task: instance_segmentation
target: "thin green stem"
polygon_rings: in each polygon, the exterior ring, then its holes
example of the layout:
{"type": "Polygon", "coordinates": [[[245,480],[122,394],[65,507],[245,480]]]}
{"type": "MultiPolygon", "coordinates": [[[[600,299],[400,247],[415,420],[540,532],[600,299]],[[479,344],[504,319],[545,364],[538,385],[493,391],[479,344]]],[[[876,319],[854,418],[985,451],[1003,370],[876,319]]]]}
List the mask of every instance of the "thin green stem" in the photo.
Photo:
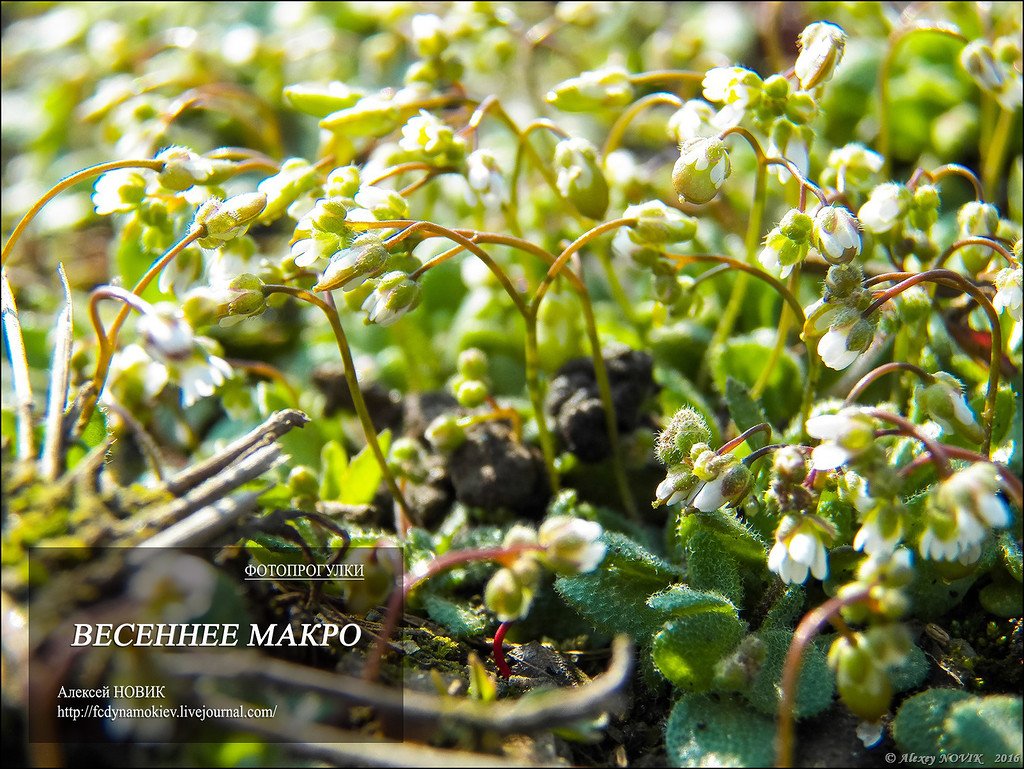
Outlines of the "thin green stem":
{"type": "MultiPolygon", "coordinates": [[[[768,360],[750,392],[751,396],[756,399],[760,397],[766,387],[777,362],[786,346],[787,335],[792,321],[792,314],[783,306],[779,320],[779,324],[776,334],[776,339],[768,360]]],[[[801,267],[798,263],[793,269],[788,280],[788,287],[791,292],[795,292],[801,267]]]]}
{"type": "Polygon", "coordinates": [[[14,246],[27,226],[48,202],[65,190],[83,181],[113,170],[136,168],[148,169],[158,171],[163,169],[165,162],[157,160],[148,160],[131,159],[106,162],[80,170],[62,179],[42,196],[36,202],[32,207],[18,222],[4,246],[0,258],[0,264],[5,265],[14,246]]]}
{"type": "Polygon", "coordinates": [[[688,84],[700,84],[707,73],[700,71],[676,70],[654,70],[630,75],[630,81],[633,85],[640,86],[654,85],[655,84],[676,82],[688,84]]]}
{"type": "Polygon", "coordinates": [[[266,285],[263,290],[265,295],[276,293],[286,294],[315,306],[323,312],[332,328],[342,360],[346,382],[367,442],[379,466],[386,485],[399,507],[400,515],[396,516],[396,531],[399,537],[404,539],[410,512],[409,506],[390,469],[379,442],[377,434],[360,388],[352,355],[338,311],[320,297],[306,290],[294,287],[281,285],[266,285]]]}
{"type": "Polygon", "coordinates": [[[524,361],[526,382],[538,430],[538,437],[548,474],[550,487],[553,493],[557,493],[560,483],[555,461],[554,439],[547,422],[544,407],[544,394],[541,386],[536,317],[531,313],[526,319],[526,327],[524,361]]]}
{"type": "Polygon", "coordinates": [[[660,105],[669,105],[678,109],[682,107],[681,99],[671,94],[663,93],[654,93],[646,96],[631,104],[616,120],[610,129],[602,150],[602,158],[606,159],[610,153],[617,149],[627,128],[632,121],[649,108],[660,105]]]}

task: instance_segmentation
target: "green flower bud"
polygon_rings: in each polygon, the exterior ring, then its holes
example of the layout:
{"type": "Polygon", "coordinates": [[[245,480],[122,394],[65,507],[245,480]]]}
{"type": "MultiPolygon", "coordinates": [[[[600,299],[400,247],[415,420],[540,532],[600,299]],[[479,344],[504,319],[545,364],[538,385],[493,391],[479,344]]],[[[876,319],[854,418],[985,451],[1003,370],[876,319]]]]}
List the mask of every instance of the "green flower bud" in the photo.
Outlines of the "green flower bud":
{"type": "Polygon", "coordinates": [[[659,434],[655,449],[656,456],[661,463],[670,467],[679,464],[688,457],[691,449],[695,444],[705,444],[711,440],[712,434],[705,418],[693,408],[683,407],[675,413],[666,429],[659,434]]]}
{"type": "Polygon", "coordinates": [[[510,568],[500,568],[491,578],[486,586],[484,595],[485,605],[503,622],[512,621],[520,618],[526,614],[532,601],[532,592],[526,590],[510,568]]]}
{"type": "Polygon", "coordinates": [[[653,294],[657,301],[667,306],[672,306],[682,297],[683,289],[676,275],[674,274],[658,274],[654,276],[653,294]]]}
{"type": "Polygon", "coordinates": [[[374,290],[367,298],[362,307],[367,313],[367,322],[385,326],[390,325],[418,305],[422,297],[422,290],[420,284],[401,271],[392,271],[381,277],[374,290]]]}
{"type": "Polygon", "coordinates": [[[266,207],[260,218],[261,223],[269,224],[284,215],[288,209],[299,197],[315,188],[319,183],[319,171],[302,158],[290,158],[283,163],[278,173],[260,182],[257,186],[257,191],[265,194],[267,201],[266,207]]]}
{"type": "Polygon", "coordinates": [[[603,531],[600,524],[588,520],[566,516],[553,516],[543,522],[538,531],[538,542],[544,549],[541,557],[549,568],[561,574],[577,574],[589,572],[596,568],[604,557],[607,547],[600,540],[603,531]]]}
{"type": "Polygon", "coordinates": [[[818,109],[817,103],[811,94],[804,92],[798,92],[793,94],[787,99],[785,109],[785,117],[796,125],[804,125],[808,123],[817,115],[818,109]]]}
{"type": "Polygon", "coordinates": [[[934,381],[923,389],[922,400],[929,416],[943,428],[944,432],[963,435],[978,445],[984,438],[984,434],[962,393],[962,385],[956,378],[944,372],[937,372],[934,376],[934,381]]]}
{"type": "Polygon", "coordinates": [[[938,189],[932,184],[923,184],[915,189],[908,214],[909,221],[913,227],[927,232],[937,220],[940,201],[938,189]]]}
{"type": "Polygon", "coordinates": [[[485,380],[488,373],[488,359],[486,353],[477,348],[469,348],[459,353],[457,364],[457,369],[459,373],[464,379],[471,380],[485,380]]]}
{"type": "Polygon", "coordinates": [[[283,90],[283,95],[286,102],[295,109],[318,118],[323,118],[332,113],[352,106],[365,96],[363,92],[349,87],[344,83],[337,81],[331,81],[325,85],[316,83],[303,83],[286,86],[283,90]]]}
{"type": "Polygon", "coordinates": [[[628,237],[635,243],[641,245],[665,245],[693,240],[697,232],[697,223],[695,219],[659,201],[654,200],[641,204],[628,207],[623,214],[623,218],[634,218],[638,220],[636,225],[627,229],[628,237]]]}
{"type": "Polygon", "coordinates": [[[901,319],[908,324],[916,324],[930,317],[932,313],[932,299],[924,288],[919,286],[914,286],[902,292],[896,299],[896,303],[899,310],[901,319]]]}
{"type": "Polygon", "coordinates": [[[725,144],[720,139],[714,138],[706,139],[698,138],[685,141],[680,148],[680,157],[674,165],[672,176],[673,187],[681,201],[697,204],[707,203],[716,196],[722,185],[731,172],[731,165],[725,144]]]}
{"type": "Polygon", "coordinates": [[[857,264],[850,263],[831,266],[826,274],[825,287],[830,300],[837,300],[849,297],[862,288],[864,279],[863,269],[857,264]]]}
{"type": "Polygon", "coordinates": [[[310,214],[310,224],[317,230],[342,235],[347,235],[349,230],[347,221],[348,207],[344,199],[339,197],[328,197],[318,200],[310,214]]]}
{"type": "Polygon", "coordinates": [[[449,414],[439,416],[432,421],[425,431],[425,437],[434,449],[443,453],[450,453],[460,446],[466,439],[464,428],[460,425],[457,416],[449,414]]]}
{"type": "Polygon", "coordinates": [[[634,89],[628,72],[620,67],[610,66],[597,70],[585,72],[557,85],[545,95],[546,101],[556,108],[568,112],[589,112],[609,108],[624,107],[631,103],[634,97],[634,89]]]}
{"type": "Polygon", "coordinates": [[[801,451],[795,447],[787,446],[774,451],[773,462],[773,471],[780,478],[790,484],[801,484],[807,476],[808,469],[806,459],[801,451]]]}
{"type": "Polygon", "coordinates": [[[839,26],[826,22],[815,22],[806,27],[801,33],[798,39],[798,44],[801,50],[794,65],[795,72],[803,90],[810,90],[830,80],[844,53],[846,41],[846,34],[839,26]]]}
{"type": "Polygon", "coordinates": [[[467,379],[458,383],[455,390],[455,396],[458,403],[465,408],[475,408],[484,403],[489,395],[489,389],[484,382],[476,379],[467,379]]]}
{"type": "Polygon", "coordinates": [[[164,162],[163,168],[157,173],[157,179],[163,188],[176,192],[185,191],[198,184],[206,184],[215,170],[211,161],[196,154],[188,148],[177,146],[173,146],[161,151],[155,158],[164,162]]]}
{"type": "MultiPolygon", "coordinates": [[[[877,721],[888,713],[893,693],[891,684],[885,672],[876,662],[869,651],[859,644],[852,643],[849,639],[842,637],[834,642],[829,652],[828,659],[830,667],[835,671],[837,688],[844,703],[856,716],[869,721],[877,721]]],[[[861,634],[857,634],[857,639],[862,638],[861,634]]]]}
{"type": "Polygon", "coordinates": [[[414,47],[420,57],[425,58],[436,57],[443,53],[450,43],[444,28],[444,22],[435,14],[418,14],[411,19],[411,32],[414,47]]]}
{"type": "Polygon", "coordinates": [[[224,201],[212,197],[197,210],[193,223],[194,227],[200,225],[205,227],[205,235],[196,241],[203,248],[214,249],[245,233],[253,222],[266,208],[267,196],[261,192],[240,194],[224,201]]]}
{"type": "Polygon", "coordinates": [[[341,133],[350,138],[383,136],[398,128],[401,120],[401,111],[398,105],[391,101],[383,99],[378,96],[366,96],[350,107],[336,111],[325,117],[319,123],[321,128],[341,133]]]}
{"type": "Polygon", "coordinates": [[[593,219],[602,219],[606,212],[609,200],[609,188],[600,166],[597,149],[588,141],[578,138],[569,138],[559,142],[554,151],[554,164],[558,171],[556,183],[560,193],[574,205],[581,214],[593,219]]]}
{"type": "Polygon", "coordinates": [[[333,169],[329,174],[324,184],[324,193],[327,198],[334,198],[334,197],[351,199],[355,197],[361,185],[361,177],[359,167],[352,165],[347,165],[333,169]]]}
{"type": "Polygon", "coordinates": [[[371,231],[356,238],[349,247],[334,254],[331,258],[319,282],[313,288],[314,292],[341,288],[345,291],[350,291],[358,287],[364,282],[379,275],[384,269],[389,257],[387,249],[379,235],[371,231]]]}
{"type": "MultiPolygon", "coordinates": [[[[994,205],[977,201],[972,201],[963,205],[956,214],[960,238],[977,237],[992,237],[997,233],[1000,221],[998,210],[994,205]]],[[[966,269],[975,275],[983,271],[991,261],[994,252],[991,248],[980,245],[970,245],[957,250],[966,269]]]]}
{"type": "Polygon", "coordinates": [[[855,322],[847,334],[846,343],[847,350],[860,352],[866,349],[872,342],[877,324],[877,320],[861,318],[855,322]]]}
{"type": "Polygon", "coordinates": [[[293,494],[297,496],[318,498],[319,492],[319,480],[316,471],[311,467],[304,465],[297,465],[289,473],[287,482],[293,494]]]}

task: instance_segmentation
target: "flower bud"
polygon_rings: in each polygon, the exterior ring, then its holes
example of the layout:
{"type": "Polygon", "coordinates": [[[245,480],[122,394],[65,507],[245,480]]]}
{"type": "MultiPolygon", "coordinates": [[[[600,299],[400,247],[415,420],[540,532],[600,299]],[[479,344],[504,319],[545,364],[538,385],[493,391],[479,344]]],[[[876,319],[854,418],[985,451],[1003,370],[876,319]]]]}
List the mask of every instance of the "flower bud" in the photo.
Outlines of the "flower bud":
{"type": "Polygon", "coordinates": [[[634,97],[634,89],[628,72],[621,67],[610,66],[597,70],[584,72],[557,85],[546,94],[545,100],[557,109],[568,112],[589,112],[609,108],[624,107],[631,103],[634,97]]]}
{"type": "Polygon", "coordinates": [[[354,198],[359,190],[361,182],[361,176],[359,168],[353,165],[347,165],[333,169],[328,175],[324,183],[324,194],[326,198],[354,198]]]}
{"type": "Polygon", "coordinates": [[[457,384],[455,391],[455,396],[458,403],[465,408],[475,408],[483,404],[486,400],[489,394],[489,389],[484,382],[476,379],[465,379],[457,384]]]}
{"type": "Polygon", "coordinates": [[[951,375],[941,371],[934,374],[934,381],[924,388],[922,400],[929,416],[941,426],[946,433],[961,434],[974,443],[981,443],[985,436],[963,395],[961,383],[951,375]]]}
{"type": "Polygon", "coordinates": [[[684,406],[675,413],[666,429],[659,434],[655,448],[656,456],[661,463],[671,467],[678,464],[688,457],[691,449],[695,444],[709,442],[712,438],[710,429],[705,418],[693,408],[684,406]]]}
{"type": "Polygon", "coordinates": [[[315,188],[319,182],[319,171],[302,158],[290,158],[283,163],[278,173],[263,180],[257,186],[257,191],[266,194],[267,205],[260,218],[261,223],[268,224],[283,216],[291,205],[301,196],[315,188]]]}
{"type": "Polygon", "coordinates": [[[806,423],[806,430],[809,435],[823,442],[812,451],[812,466],[819,471],[832,470],[857,457],[869,449],[875,442],[875,427],[873,419],[858,408],[852,407],[841,410],[838,414],[819,415],[809,418],[806,423]]]}
{"type": "Polygon", "coordinates": [[[893,693],[891,684],[883,668],[867,649],[857,642],[863,638],[863,634],[855,634],[856,641],[841,636],[833,643],[828,656],[829,665],[835,671],[837,688],[844,703],[854,714],[865,720],[876,721],[888,713],[893,693]]]}
{"type": "Polygon", "coordinates": [[[826,260],[834,264],[848,263],[860,255],[862,245],[859,224],[846,208],[839,206],[822,206],[816,213],[814,219],[814,238],[819,251],[826,260]]]}
{"type": "Polygon", "coordinates": [[[320,128],[338,132],[349,138],[384,136],[397,128],[401,119],[401,111],[398,105],[392,101],[383,99],[378,96],[366,96],[350,107],[333,112],[319,121],[320,128]]]}
{"type": "Polygon", "coordinates": [[[599,541],[603,528],[596,522],[565,516],[556,516],[547,519],[542,523],[538,531],[538,542],[544,549],[542,557],[547,565],[554,571],[565,574],[576,574],[589,572],[596,568],[604,557],[606,548],[604,543],[599,541]]]}
{"type": "MultiPolygon", "coordinates": [[[[999,213],[995,206],[978,201],[970,201],[962,206],[957,213],[957,220],[960,238],[979,237],[994,237],[999,229],[999,213]]],[[[984,270],[992,259],[994,253],[991,248],[981,245],[969,245],[957,250],[961,260],[969,272],[976,274],[984,270]]]]}
{"type": "Polygon", "coordinates": [[[485,589],[484,598],[486,607],[495,614],[500,621],[504,622],[513,621],[520,618],[526,614],[532,601],[532,591],[526,590],[512,570],[508,568],[501,568],[489,580],[485,589]]]}
{"type": "Polygon", "coordinates": [[[118,169],[102,174],[95,185],[92,201],[97,215],[103,216],[115,213],[128,213],[140,207],[146,199],[146,177],[135,169],[118,169]]]}
{"type": "Polygon", "coordinates": [[[287,482],[289,487],[294,495],[317,499],[319,495],[319,480],[316,471],[311,467],[304,465],[299,465],[292,468],[289,473],[287,482]]]}
{"type": "Polygon", "coordinates": [[[184,360],[192,356],[195,348],[195,340],[191,326],[186,322],[179,308],[170,303],[162,303],[152,308],[139,319],[138,328],[143,338],[145,348],[152,357],[165,363],[184,360]]]}
{"type": "Polygon", "coordinates": [[[1018,323],[1022,321],[1022,275],[1020,267],[1008,267],[995,274],[994,283],[997,290],[992,302],[993,306],[1000,312],[1007,311],[1011,318],[1018,323]]]}
{"type": "Polygon", "coordinates": [[[782,278],[788,277],[794,266],[803,261],[810,249],[810,236],[815,224],[810,216],[797,209],[790,209],[779,224],[766,235],[765,244],[758,257],[762,265],[769,270],[779,270],[782,278]]]}
{"type": "Polygon", "coordinates": [[[344,235],[348,235],[348,225],[347,221],[348,207],[345,200],[339,197],[326,197],[318,200],[309,214],[309,223],[316,230],[323,232],[344,235]]]}
{"type": "Polygon", "coordinates": [[[960,56],[960,62],[964,69],[978,85],[982,89],[993,94],[998,94],[1002,91],[1005,79],[1001,68],[994,56],[991,48],[985,40],[973,40],[962,49],[960,56]]]}
{"type": "Polygon", "coordinates": [[[694,238],[697,232],[697,223],[695,219],[659,201],[654,200],[642,204],[630,206],[623,213],[623,218],[637,218],[637,224],[627,229],[628,237],[637,245],[666,245],[688,241],[694,238]]]}
{"type": "Polygon", "coordinates": [[[938,190],[933,184],[922,184],[915,189],[908,214],[908,218],[912,226],[926,232],[937,221],[940,202],[938,190]]]}
{"type": "Polygon", "coordinates": [[[224,201],[212,198],[202,205],[197,211],[193,221],[194,226],[201,225],[205,227],[205,234],[196,241],[201,247],[212,249],[217,248],[231,240],[244,234],[249,227],[266,208],[267,196],[261,192],[240,194],[224,201]]]}
{"type": "Polygon", "coordinates": [[[423,58],[437,57],[446,50],[449,44],[448,36],[444,28],[444,22],[436,14],[418,14],[411,19],[411,33],[414,46],[419,56],[423,58]]]}
{"type": "Polygon", "coordinates": [[[444,453],[450,453],[460,446],[465,440],[465,431],[455,415],[447,414],[436,417],[426,429],[425,436],[427,440],[435,450],[444,453]]]}
{"type": "Polygon", "coordinates": [[[508,199],[507,187],[499,165],[493,153],[485,149],[478,149],[468,156],[466,162],[466,179],[470,189],[485,205],[496,206],[504,205],[508,199]]]}
{"type": "Polygon", "coordinates": [[[697,204],[707,203],[716,196],[722,185],[731,172],[731,165],[725,143],[716,137],[708,139],[694,139],[684,142],[680,148],[680,157],[673,167],[672,180],[673,187],[681,201],[697,204]]]}
{"type": "Polygon", "coordinates": [[[466,147],[465,140],[460,136],[456,136],[452,128],[429,112],[421,110],[419,114],[409,119],[402,129],[402,137],[398,143],[401,149],[418,157],[422,157],[438,165],[448,165],[457,163],[465,155],[466,147]]]}
{"type": "Polygon", "coordinates": [[[785,107],[785,117],[795,124],[800,125],[805,125],[811,121],[818,113],[818,105],[814,98],[811,94],[804,92],[796,92],[787,99],[785,107]]]}
{"type": "Polygon", "coordinates": [[[803,90],[810,90],[830,80],[843,57],[846,41],[846,34],[841,28],[828,22],[815,22],[806,27],[801,33],[798,39],[798,44],[801,50],[793,67],[803,90]]]}
{"type": "Polygon", "coordinates": [[[421,298],[421,288],[419,283],[408,276],[405,272],[393,271],[382,276],[372,294],[368,296],[362,307],[367,313],[367,322],[385,326],[390,325],[417,306],[421,298]]]}
{"type": "Polygon", "coordinates": [[[655,300],[668,307],[673,306],[682,296],[683,288],[679,281],[678,277],[673,273],[663,273],[654,275],[653,289],[653,293],[655,300]]]}
{"type": "Polygon", "coordinates": [[[721,131],[715,124],[716,114],[715,109],[708,103],[700,99],[692,99],[685,102],[679,110],[670,117],[668,124],[668,133],[670,138],[679,144],[691,139],[713,137],[721,131]]]}
{"type": "Polygon", "coordinates": [[[323,291],[341,288],[345,291],[351,291],[367,280],[378,276],[385,267],[389,254],[380,236],[375,233],[369,232],[356,238],[349,247],[334,254],[327,266],[319,282],[313,287],[313,291],[323,291]]]}
{"type": "Polygon", "coordinates": [[[172,146],[162,151],[156,156],[156,160],[162,160],[165,166],[156,174],[160,185],[166,189],[177,192],[188,190],[195,185],[207,183],[214,171],[214,167],[211,161],[196,154],[188,148],[177,146],[172,146]]]}
{"type": "Polygon", "coordinates": [[[906,213],[911,203],[911,194],[903,185],[889,182],[878,186],[873,189],[869,199],[860,209],[858,217],[863,227],[869,231],[878,234],[887,233],[895,227],[906,213]]]}
{"type": "Polygon", "coordinates": [[[364,96],[363,92],[349,87],[344,83],[337,81],[331,81],[325,85],[316,83],[303,83],[286,86],[283,90],[283,97],[288,104],[299,111],[319,118],[323,118],[332,113],[352,106],[364,96]]]}
{"type": "Polygon", "coordinates": [[[704,98],[709,101],[745,108],[754,104],[761,98],[763,84],[759,75],[750,69],[734,66],[728,67],[717,67],[707,71],[702,83],[704,98]]]}
{"type": "Polygon", "coordinates": [[[825,285],[829,300],[846,299],[862,288],[864,279],[863,269],[859,265],[850,263],[848,264],[834,265],[830,267],[826,274],[825,285]]]}
{"type": "Polygon", "coordinates": [[[825,171],[822,175],[823,183],[835,186],[839,192],[860,191],[865,190],[875,176],[882,170],[884,163],[882,156],[858,143],[852,143],[831,151],[828,157],[825,171]]]}
{"type": "Polygon", "coordinates": [[[466,379],[472,379],[483,380],[487,377],[488,371],[488,359],[486,354],[478,348],[469,348],[459,353],[457,364],[457,369],[460,375],[466,379]]]}
{"type": "Polygon", "coordinates": [[[808,472],[807,465],[803,452],[793,446],[784,446],[774,452],[773,461],[773,470],[776,475],[789,483],[794,484],[802,483],[806,477],[808,472]]]}
{"type": "Polygon", "coordinates": [[[574,205],[582,215],[595,219],[602,219],[607,209],[609,198],[609,189],[599,163],[597,150],[588,140],[577,138],[569,138],[559,142],[554,151],[554,164],[558,171],[556,182],[560,193],[574,205]]]}

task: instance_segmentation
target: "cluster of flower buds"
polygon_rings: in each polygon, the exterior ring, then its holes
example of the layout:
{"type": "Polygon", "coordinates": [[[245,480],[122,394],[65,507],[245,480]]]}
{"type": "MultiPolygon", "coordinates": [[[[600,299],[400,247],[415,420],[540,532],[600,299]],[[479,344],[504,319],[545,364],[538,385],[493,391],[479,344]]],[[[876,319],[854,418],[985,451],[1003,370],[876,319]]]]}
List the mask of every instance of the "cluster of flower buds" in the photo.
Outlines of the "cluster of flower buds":
{"type": "Polygon", "coordinates": [[[591,142],[581,138],[568,138],[560,141],[554,151],[553,162],[557,172],[556,183],[560,194],[574,206],[583,215],[593,219],[603,219],[609,203],[609,187],[601,167],[598,150],[591,142]]]}
{"type": "Polygon", "coordinates": [[[991,44],[982,40],[971,41],[961,52],[960,61],[965,70],[974,80],[980,88],[994,96],[1005,110],[1012,111],[1021,107],[1024,96],[1024,82],[1020,71],[1021,45],[1019,37],[1006,36],[999,38],[991,44]]]}
{"type": "Polygon", "coordinates": [[[951,435],[961,435],[976,444],[981,444],[984,434],[964,396],[962,383],[950,374],[941,371],[933,374],[933,379],[929,384],[916,388],[916,397],[932,420],[939,424],[944,433],[951,435]]]}
{"type": "Polygon", "coordinates": [[[821,175],[821,184],[832,187],[846,196],[860,196],[866,193],[873,187],[873,183],[883,168],[884,162],[882,156],[858,143],[851,143],[839,148],[831,150],[821,175]]]}
{"type": "Polygon", "coordinates": [[[784,446],[775,451],[773,457],[771,485],[765,494],[765,501],[769,510],[778,515],[793,514],[805,514],[816,508],[817,501],[814,489],[805,484],[809,468],[803,451],[794,446],[784,446]]]}
{"type": "Polygon", "coordinates": [[[450,47],[451,37],[447,23],[435,14],[418,14],[410,21],[410,35],[413,46],[420,59],[409,66],[404,77],[405,83],[410,86],[421,85],[441,89],[458,80],[463,76],[464,64],[450,47]]]}
{"type": "Polygon", "coordinates": [[[709,447],[710,431],[704,418],[692,408],[685,407],[676,412],[669,425],[659,436],[656,446],[656,453],[660,461],[668,467],[666,478],[658,486],[653,506],[679,504],[690,505],[703,512],[713,512],[727,504],[734,505],[740,502],[750,490],[753,482],[752,474],[746,465],[731,453],[720,454],[709,447]]]}
{"type": "Polygon", "coordinates": [[[431,113],[421,110],[418,115],[413,116],[402,128],[402,137],[398,142],[403,154],[393,160],[400,162],[421,161],[436,167],[460,167],[465,162],[467,150],[467,141],[443,121],[431,113]]]}
{"type": "Polygon", "coordinates": [[[451,383],[452,390],[459,405],[465,408],[475,408],[483,404],[490,395],[490,387],[488,383],[488,360],[486,354],[478,348],[468,348],[459,354],[457,362],[457,374],[451,383]]]}
{"type": "Polygon", "coordinates": [[[236,238],[244,235],[265,209],[267,205],[267,196],[261,192],[240,194],[223,201],[215,198],[209,199],[197,210],[193,222],[193,226],[204,228],[202,235],[197,241],[202,248],[216,249],[236,238]]]}
{"type": "Polygon", "coordinates": [[[805,339],[820,335],[817,351],[825,365],[835,370],[846,369],[872,344],[878,320],[874,315],[864,317],[863,313],[871,304],[871,293],[863,285],[864,277],[863,270],[853,262],[831,266],[826,275],[824,297],[805,310],[806,320],[803,332],[805,339]]]}
{"type": "Polygon", "coordinates": [[[545,95],[546,101],[557,109],[568,112],[590,112],[613,108],[625,107],[633,101],[635,92],[629,73],[623,68],[618,66],[607,66],[601,69],[584,72],[557,85],[545,95]]]}
{"type": "Polygon", "coordinates": [[[526,615],[530,608],[543,568],[561,575],[574,575],[593,571],[604,558],[606,547],[600,539],[603,528],[595,522],[568,516],[558,515],[547,518],[536,532],[532,527],[520,524],[512,527],[503,539],[503,546],[510,549],[510,554],[502,559],[502,567],[489,579],[484,595],[486,606],[502,621],[513,621],[526,615]]]}
{"type": "Polygon", "coordinates": [[[637,224],[619,230],[613,240],[613,247],[617,254],[629,257],[639,265],[652,270],[654,297],[663,305],[674,310],[682,299],[684,292],[684,282],[693,278],[680,278],[676,264],[663,256],[667,247],[692,240],[697,235],[697,223],[695,219],[659,201],[650,201],[630,206],[623,212],[623,217],[637,219],[637,224]]]}
{"type": "Polygon", "coordinates": [[[876,624],[865,630],[843,635],[833,642],[828,655],[828,663],[835,673],[837,689],[844,703],[853,713],[866,721],[877,722],[888,713],[893,694],[889,671],[903,662],[912,647],[910,636],[905,626],[898,623],[876,624]]]}
{"type": "Polygon", "coordinates": [[[223,285],[199,286],[185,294],[182,304],[182,311],[189,324],[194,328],[217,323],[223,327],[228,327],[236,324],[247,318],[260,315],[267,307],[263,281],[257,276],[250,273],[241,273],[223,285]]]}
{"type": "Polygon", "coordinates": [[[922,556],[932,560],[951,561],[956,560],[965,565],[975,563],[981,555],[981,546],[990,530],[1008,527],[1012,521],[1010,511],[999,495],[1002,488],[999,477],[994,467],[986,462],[977,462],[943,479],[929,496],[925,516],[925,527],[918,548],[922,556]]]}

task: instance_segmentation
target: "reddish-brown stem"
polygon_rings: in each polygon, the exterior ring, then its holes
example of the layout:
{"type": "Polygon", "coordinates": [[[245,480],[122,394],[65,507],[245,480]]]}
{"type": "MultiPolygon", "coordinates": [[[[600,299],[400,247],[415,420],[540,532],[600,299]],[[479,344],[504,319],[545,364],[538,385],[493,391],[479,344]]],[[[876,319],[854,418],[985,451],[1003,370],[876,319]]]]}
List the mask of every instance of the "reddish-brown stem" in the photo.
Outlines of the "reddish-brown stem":
{"type": "MultiPolygon", "coordinates": [[[[998,462],[994,462],[985,455],[962,448],[944,444],[939,444],[947,455],[952,459],[976,462],[987,462],[993,465],[1003,482],[1004,487],[1011,497],[1011,501],[1019,508],[1024,507],[1024,483],[1010,468],[998,462]]],[[[931,461],[931,457],[922,455],[918,457],[900,469],[900,475],[906,476],[931,461]]]]}
{"type": "Polygon", "coordinates": [[[945,164],[929,172],[919,168],[915,172],[907,186],[913,190],[920,178],[924,178],[933,184],[937,184],[944,178],[950,176],[958,176],[965,179],[972,185],[976,201],[983,201],[985,197],[983,185],[976,175],[967,167],[957,164],[945,164]]]}
{"type": "Polygon", "coordinates": [[[721,446],[717,452],[720,456],[731,451],[743,443],[750,437],[759,432],[764,432],[769,440],[771,439],[772,429],[768,423],[761,423],[746,430],[742,433],[721,446]]]}
{"type": "Polygon", "coordinates": [[[854,402],[871,384],[887,374],[900,371],[910,371],[926,382],[934,381],[934,376],[918,366],[907,362],[896,361],[884,364],[865,374],[853,387],[844,401],[844,405],[848,405],[854,402]]]}
{"type": "Polygon", "coordinates": [[[868,409],[865,413],[876,419],[893,425],[900,429],[902,433],[919,441],[924,445],[936,464],[940,477],[945,478],[953,473],[949,461],[949,456],[941,444],[925,435],[913,423],[901,416],[877,409],[868,409]]]}
{"type": "Polygon", "coordinates": [[[511,625],[511,621],[505,621],[500,624],[494,635],[493,646],[494,662],[499,672],[506,680],[511,677],[512,672],[506,661],[503,648],[503,640],[508,630],[511,625]]]}
{"type": "Polygon", "coordinates": [[[935,262],[933,268],[937,269],[943,266],[956,251],[969,246],[980,246],[989,248],[1001,256],[1011,265],[1015,267],[1020,266],[1013,254],[997,241],[990,238],[979,236],[972,236],[959,239],[944,251],[935,262]]]}
{"type": "Polygon", "coordinates": [[[804,654],[808,646],[827,624],[837,617],[843,608],[868,599],[870,588],[865,587],[850,593],[830,599],[804,616],[795,631],[786,655],[780,683],[781,693],[779,702],[778,721],[775,744],[776,756],[776,767],[793,767],[795,740],[795,713],[797,689],[804,654]]]}

